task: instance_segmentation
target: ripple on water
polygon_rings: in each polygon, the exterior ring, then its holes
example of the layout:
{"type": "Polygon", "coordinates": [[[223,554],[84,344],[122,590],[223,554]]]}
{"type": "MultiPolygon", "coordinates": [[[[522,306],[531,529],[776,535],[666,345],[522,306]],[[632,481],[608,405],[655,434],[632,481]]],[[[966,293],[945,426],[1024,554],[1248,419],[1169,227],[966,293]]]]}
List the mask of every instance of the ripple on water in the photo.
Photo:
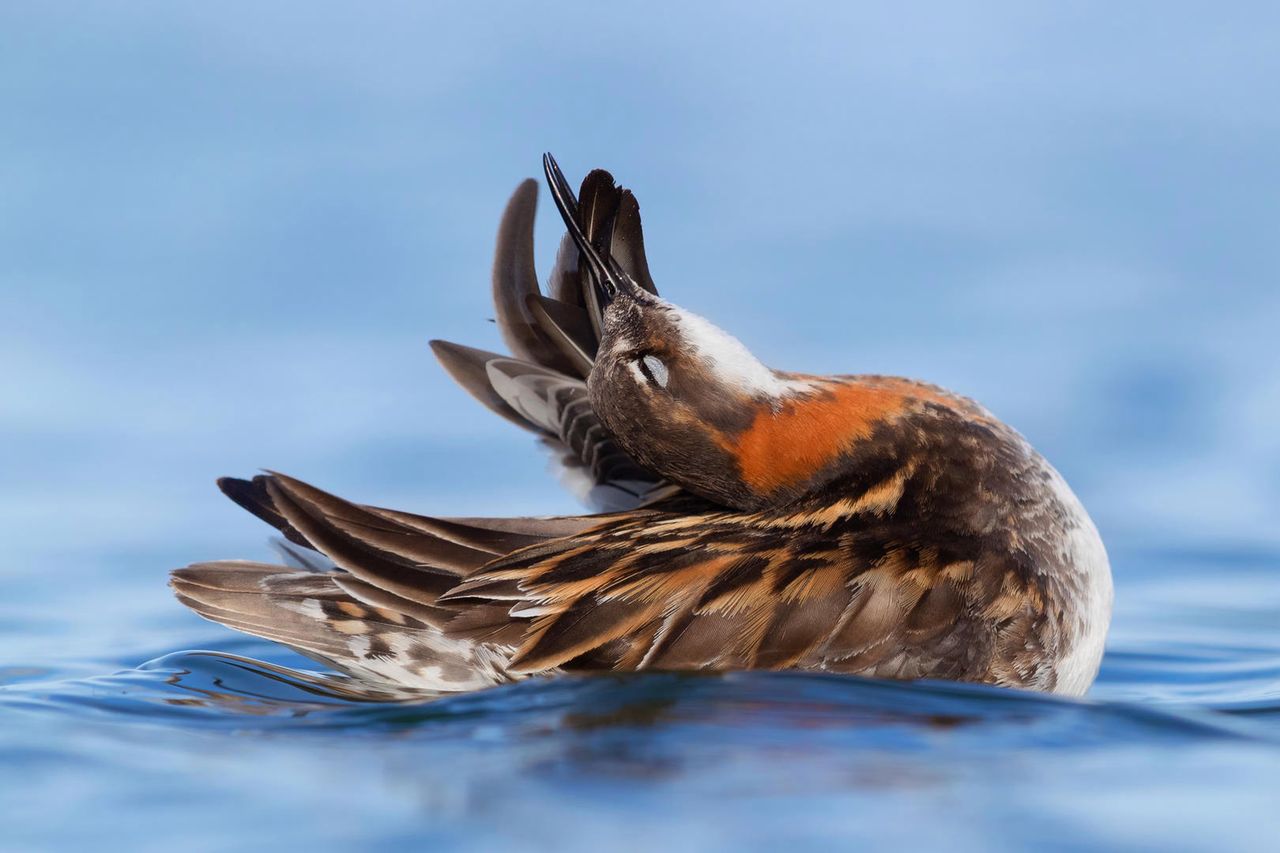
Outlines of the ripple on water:
{"type": "MultiPolygon", "coordinates": [[[[1254,729],[1205,705],[1069,699],[1022,691],[946,682],[901,682],[809,673],[615,674],[534,679],[471,694],[443,695],[366,684],[336,673],[316,672],[223,652],[195,651],[168,654],[114,675],[48,683],[26,682],[0,694],[7,705],[91,716],[116,715],[169,725],[242,729],[249,725],[275,730],[349,730],[422,729],[433,737],[478,725],[509,725],[515,731],[551,726],[573,729],[614,726],[715,725],[775,732],[837,732],[853,739],[853,732],[897,728],[925,737],[931,732],[1000,729],[1006,746],[1100,743],[1134,738],[1250,737],[1268,740],[1276,735],[1264,726],[1254,729]]],[[[1128,670],[1130,682],[1155,681],[1163,666],[1196,664],[1194,657],[1129,654],[1110,662],[1117,672],[1128,670]]],[[[1260,665],[1250,669],[1235,659],[1201,678],[1205,682],[1232,674],[1248,682],[1276,684],[1277,671],[1260,665]]],[[[1280,701],[1222,702],[1222,710],[1264,716],[1280,712],[1280,701]]]]}
{"type": "MultiPolygon", "coordinates": [[[[294,843],[392,849],[429,840],[478,847],[528,844],[593,850],[616,842],[621,825],[637,846],[758,845],[831,838],[884,846],[996,847],[1055,839],[1065,846],[1264,847],[1276,819],[1270,800],[1280,785],[1280,664],[1275,597],[1257,593],[1270,580],[1272,559],[1175,562],[1119,550],[1113,557],[1131,573],[1121,585],[1115,628],[1098,684],[1084,700],[954,683],[905,683],[802,673],[600,675],[531,680],[469,695],[439,697],[358,683],[261,641],[215,632],[222,650],[169,653],[105,676],[106,663],[88,656],[0,669],[0,761],[34,772],[0,809],[16,838],[46,839],[49,827],[32,818],[77,790],[77,802],[97,804],[63,827],[65,847],[92,844],[103,830],[140,847],[147,838],[115,822],[140,808],[173,836],[211,815],[236,815],[217,839],[232,844],[273,832],[286,820],[294,843]],[[1227,826],[1210,815],[1249,814],[1227,826]]],[[[133,648],[171,648],[194,624],[159,622],[158,634],[132,636],[133,648]]],[[[27,642],[37,650],[55,634],[27,642]]]]}

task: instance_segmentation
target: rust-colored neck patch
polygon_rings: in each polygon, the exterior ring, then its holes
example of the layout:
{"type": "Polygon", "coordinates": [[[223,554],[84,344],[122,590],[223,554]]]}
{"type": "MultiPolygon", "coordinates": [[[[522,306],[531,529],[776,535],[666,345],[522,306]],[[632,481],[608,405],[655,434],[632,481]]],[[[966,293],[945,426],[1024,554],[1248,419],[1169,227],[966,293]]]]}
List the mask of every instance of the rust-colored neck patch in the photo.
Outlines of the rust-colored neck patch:
{"type": "Polygon", "coordinates": [[[940,403],[951,408],[962,408],[959,400],[938,389],[904,379],[876,377],[823,381],[815,392],[784,402],[778,411],[763,405],[747,429],[735,436],[726,436],[723,445],[736,459],[743,482],[756,494],[763,496],[807,483],[855,444],[870,437],[877,425],[895,420],[920,408],[926,402],[940,403]]]}

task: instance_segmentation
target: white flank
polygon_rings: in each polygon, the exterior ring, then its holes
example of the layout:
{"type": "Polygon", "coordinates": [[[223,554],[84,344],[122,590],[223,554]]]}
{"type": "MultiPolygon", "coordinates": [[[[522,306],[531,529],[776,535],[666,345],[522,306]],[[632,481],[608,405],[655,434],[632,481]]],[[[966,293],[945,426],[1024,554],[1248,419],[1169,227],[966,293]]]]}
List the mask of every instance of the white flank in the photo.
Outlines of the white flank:
{"type": "Polygon", "coordinates": [[[1052,489],[1068,516],[1063,520],[1067,530],[1062,544],[1064,564],[1073,573],[1080,599],[1073,622],[1065,626],[1075,632],[1071,651],[1058,662],[1055,692],[1066,695],[1082,695],[1094,681],[1102,658],[1112,609],[1113,585],[1108,556],[1098,531],[1079,500],[1059,473],[1050,467],[1052,489]]]}

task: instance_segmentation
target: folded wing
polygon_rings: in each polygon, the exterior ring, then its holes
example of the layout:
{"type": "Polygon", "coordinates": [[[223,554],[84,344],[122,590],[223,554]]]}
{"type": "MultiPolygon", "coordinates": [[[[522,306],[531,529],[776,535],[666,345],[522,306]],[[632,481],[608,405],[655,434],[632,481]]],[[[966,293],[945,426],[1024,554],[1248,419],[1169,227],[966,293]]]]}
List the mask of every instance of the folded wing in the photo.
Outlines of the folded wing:
{"type": "MultiPolygon", "coordinates": [[[[595,527],[494,561],[441,597],[442,604],[509,604],[508,616],[526,627],[507,669],[512,674],[540,672],[551,668],[696,670],[819,669],[900,678],[962,676],[953,669],[981,662],[995,637],[982,636],[970,616],[980,596],[971,562],[915,550],[849,518],[851,530],[839,545],[827,530],[800,517],[774,513],[746,514],[707,507],[642,518],[615,517],[595,527]]],[[[1012,631],[1031,593],[1010,574],[1008,596],[992,596],[1010,610],[1012,631]]]]}
{"type": "Polygon", "coordinates": [[[207,618],[282,643],[357,676],[437,691],[467,690],[533,674],[567,670],[821,669],[888,677],[964,678],[989,666],[992,657],[1009,662],[998,683],[1025,684],[1034,682],[1044,604],[1016,568],[976,570],[975,559],[914,546],[877,525],[862,525],[856,510],[840,518],[795,511],[749,514],[724,510],[683,495],[646,508],[605,515],[542,519],[444,519],[357,505],[280,474],[252,479],[223,481],[224,492],[278,529],[296,546],[324,554],[336,568],[320,572],[242,562],[201,563],[174,572],[172,584],[182,601],[207,618]]]}
{"type": "MultiPolygon", "coordinates": [[[[436,691],[472,690],[508,679],[504,666],[511,653],[502,641],[485,643],[450,636],[445,629],[459,614],[457,605],[442,605],[439,598],[468,575],[499,556],[581,531],[597,523],[592,517],[528,518],[437,518],[354,504],[292,478],[273,473],[246,480],[225,477],[218,485],[237,503],[277,529],[286,538],[290,566],[234,561],[203,562],[173,572],[170,582],[180,600],[205,618],[288,646],[358,677],[436,691]],[[328,566],[324,571],[298,568],[328,566]]],[[[503,616],[505,607],[474,608],[473,618],[503,616]]]]}

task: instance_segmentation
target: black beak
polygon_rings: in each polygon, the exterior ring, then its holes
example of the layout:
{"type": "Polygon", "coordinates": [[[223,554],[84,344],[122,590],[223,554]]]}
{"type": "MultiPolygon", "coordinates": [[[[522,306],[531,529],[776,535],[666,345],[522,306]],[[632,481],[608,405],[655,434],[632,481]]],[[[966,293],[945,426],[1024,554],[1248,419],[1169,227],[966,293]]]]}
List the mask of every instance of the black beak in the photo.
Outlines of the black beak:
{"type": "Polygon", "coordinates": [[[551,192],[561,216],[576,246],[590,269],[602,308],[621,293],[632,295],[639,289],[611,255],[602,256],[584,233],[580,219],[577,199],[554,158],[549,152],[543,155],[544,170],[551,192]]]}

